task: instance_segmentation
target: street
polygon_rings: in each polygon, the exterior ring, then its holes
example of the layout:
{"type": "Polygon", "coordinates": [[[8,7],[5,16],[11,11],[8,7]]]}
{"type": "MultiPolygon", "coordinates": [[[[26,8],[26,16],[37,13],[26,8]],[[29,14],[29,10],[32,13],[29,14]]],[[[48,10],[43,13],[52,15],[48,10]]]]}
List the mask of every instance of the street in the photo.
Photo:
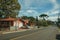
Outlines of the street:
{"type": "Polygon", "coordinates": [[[3,35],[1,36],[0,37],[1,40],[56,40],[56,35],[58,32],[57,28],[58,29],[57,27],[45,27],[47,28],[33,30],[29,30],[22,32],[15,33],[3,35]]]}
{"type": "Polygon", "coordinates": [[[38,32],[36,32],[26,35],[22,36],[11,39],[12,40],[56,40],[56,35],[58,32],[56,27],[50,27],[43,30],[39,30],[38,32]]]}

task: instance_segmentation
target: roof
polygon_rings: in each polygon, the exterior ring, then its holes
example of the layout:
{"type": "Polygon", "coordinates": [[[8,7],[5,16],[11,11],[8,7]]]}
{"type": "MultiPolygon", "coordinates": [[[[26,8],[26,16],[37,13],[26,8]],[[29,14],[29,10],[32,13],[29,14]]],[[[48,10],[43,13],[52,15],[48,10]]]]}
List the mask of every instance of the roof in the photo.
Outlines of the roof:
{"type": "Polygon", "coordinates": [[[25,20],[25,21],[19,18],[13,18],[9,17],[9,18],[0,19],[0,21],[17,21],[15,20],[20,21],[24,23],[27,23],[27,20],[25,20]]]}
{"type": "Polygon", "coordinates": [[[0,21],[13,21],[17,19],[14,18],[3,18],[5,19],[0,19],[0,21]]]}

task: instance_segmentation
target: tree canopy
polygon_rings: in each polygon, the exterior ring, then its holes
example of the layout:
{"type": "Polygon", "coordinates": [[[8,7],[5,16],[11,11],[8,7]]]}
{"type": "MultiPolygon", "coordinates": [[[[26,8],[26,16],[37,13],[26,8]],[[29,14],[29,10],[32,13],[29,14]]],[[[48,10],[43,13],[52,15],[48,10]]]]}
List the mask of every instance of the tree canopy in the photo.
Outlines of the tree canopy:
{"type": "Polygon", "coordinates": [[[26,16],[22,16],[21,19],[25,19],[24,20],[29,18],[26,16]]]}
{"type": "Polygon", "coordinates": [[[30,16],[31,17],[26,16],[22,16],[21,19],[25,19],[23,20],[28,19],[29,19],[29,24],[28,22],[29,25],[33,23],[34,25],[36,21],[36,19],[34,17],[30,16]]]}
{"type": "Polygon", "coordinates": [[[44,21],[45,19],[45,17],[50,17],[46,14],[42,14],[38,17],[42,17],[43,19],[44,21]]]}
{"type": "Polygon", "coordinates": [[[19,3],[18,4],[18,0],[0,0],[0,18],[5,17],[10,17],[8,16],[12,17],[16,17],[18,15],[18,11],[19,11],[21,7],[19,3]]]}

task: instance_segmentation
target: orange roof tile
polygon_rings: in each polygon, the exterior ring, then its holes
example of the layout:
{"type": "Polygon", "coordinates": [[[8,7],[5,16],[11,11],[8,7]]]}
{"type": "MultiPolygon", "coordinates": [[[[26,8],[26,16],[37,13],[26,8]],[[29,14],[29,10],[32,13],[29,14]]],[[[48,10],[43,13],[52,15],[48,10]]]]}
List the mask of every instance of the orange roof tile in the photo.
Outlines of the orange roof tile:
{"type": "Polygon", "coordinates": [[[17,19],[14,18],[3,18],[5,19],[0,19],[0,21],[13,21],[17,19]]]}

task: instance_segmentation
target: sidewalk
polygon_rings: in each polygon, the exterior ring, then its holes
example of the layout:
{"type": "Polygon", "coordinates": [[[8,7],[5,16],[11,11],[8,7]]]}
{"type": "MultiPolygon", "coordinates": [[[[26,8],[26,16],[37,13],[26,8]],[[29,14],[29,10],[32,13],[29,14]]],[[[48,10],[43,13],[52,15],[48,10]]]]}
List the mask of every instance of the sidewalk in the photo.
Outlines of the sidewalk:
{"type": "Polygon", "coordinates": [[[15,31],[3,32],[2,36],[1,34],[0,36],[0,40],[9,40],[16,37],[25,35],[30,34],[36,32],[41,29],[41,30],[45,28],[37,28],[35,29],[21,29],[17,31],[15,31]]]}
{"type": "Polygon", "coordinates": [[[13,31],[2,31],[1,34],[6,34],[10,33],[21,32],[26,31],[31,29],[19,29],[21,30],[13,31]]]}
{"type": "MultiPolygon", "coordinates": [[[[0,34],[6,34],[18,32],[21,32],[29,30],[35,30],[39,28],[31,28],[29,29],[20,29],[16,31],[1,31],[0,34]]],[[[38,29],[43,29],[45,27],[42,27],[38,29]]]]}

